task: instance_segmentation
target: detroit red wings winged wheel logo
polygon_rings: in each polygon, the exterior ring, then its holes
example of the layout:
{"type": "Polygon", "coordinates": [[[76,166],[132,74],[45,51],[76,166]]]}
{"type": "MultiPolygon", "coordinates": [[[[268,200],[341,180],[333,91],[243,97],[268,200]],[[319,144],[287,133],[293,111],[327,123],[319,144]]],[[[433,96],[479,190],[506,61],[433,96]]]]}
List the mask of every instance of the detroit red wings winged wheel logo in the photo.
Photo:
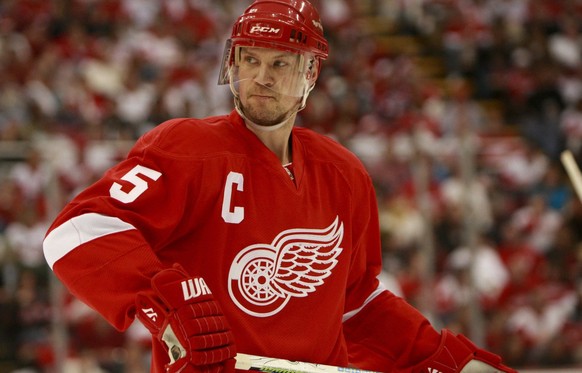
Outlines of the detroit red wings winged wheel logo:
{"type": "Polygon", "coordinates": [[[257,244],[246,247],[236,257],[231,266],[229,274],[229,294],[236,305],[247,314],[259,317],[266,317],[274,315],[283,309],[292,297],[306,297],[324,283],[325,279],[330,276],[337,263],[337,258],[343,250],[340,246],[343,236],[343,223],[336,217],[335,221],[325,229],[290,229],[282,232],[275,238],[271,244],[257,244]]]}

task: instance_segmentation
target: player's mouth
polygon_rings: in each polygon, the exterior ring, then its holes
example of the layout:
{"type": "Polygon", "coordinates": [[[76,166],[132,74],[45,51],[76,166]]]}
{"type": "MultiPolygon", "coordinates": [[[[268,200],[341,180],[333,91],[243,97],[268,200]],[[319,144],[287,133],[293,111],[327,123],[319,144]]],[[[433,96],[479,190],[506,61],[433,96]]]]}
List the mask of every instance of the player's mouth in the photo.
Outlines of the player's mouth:
{"type": "Polygon", "coordinates": [[[257,100],[262,101],[274,100],[275,98],[274,96],[266,95],[257,94],[253,94],[252,96],[251,94],[251,98],[253,98],[257,100]]]}

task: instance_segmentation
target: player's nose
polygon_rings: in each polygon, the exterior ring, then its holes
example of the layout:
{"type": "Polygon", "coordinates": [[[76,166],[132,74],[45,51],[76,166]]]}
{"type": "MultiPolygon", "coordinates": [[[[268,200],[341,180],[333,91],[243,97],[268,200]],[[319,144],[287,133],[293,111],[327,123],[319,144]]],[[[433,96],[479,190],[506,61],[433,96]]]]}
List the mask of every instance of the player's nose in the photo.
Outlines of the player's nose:
{"type": "Polygon", "coordinates": [[[261,65],[257,70],[257,72],[254,78],[255,82],[256,82],[260,85],[261,85],[268,87],[272,87],[275,82],[274,76],[272,72],[270,67],[266,64],[261,64],[261,65]]]}

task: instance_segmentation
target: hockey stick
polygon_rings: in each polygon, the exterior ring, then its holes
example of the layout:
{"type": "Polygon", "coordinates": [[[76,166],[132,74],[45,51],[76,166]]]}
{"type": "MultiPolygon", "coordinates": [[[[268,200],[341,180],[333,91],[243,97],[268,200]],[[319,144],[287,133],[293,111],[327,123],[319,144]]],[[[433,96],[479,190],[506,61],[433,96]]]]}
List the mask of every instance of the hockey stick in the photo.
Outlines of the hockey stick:
{"type": "Polygon", "coordinates": [[[575,191],[578,197],[582,202],[582,174],[571,151],[570,150],[566,150],[561,153],[561,160],[564,167],[573,185],[575,191]]]}
{"type": "Polygon", "coordinates": [[[379,373],[355,368],[349,368],[327,365],[288,360],[276,358],[258,356],[246,354],[237,353],[235,369],[275,373],[336,373],[340,372],[353,373],[379,373]]]}

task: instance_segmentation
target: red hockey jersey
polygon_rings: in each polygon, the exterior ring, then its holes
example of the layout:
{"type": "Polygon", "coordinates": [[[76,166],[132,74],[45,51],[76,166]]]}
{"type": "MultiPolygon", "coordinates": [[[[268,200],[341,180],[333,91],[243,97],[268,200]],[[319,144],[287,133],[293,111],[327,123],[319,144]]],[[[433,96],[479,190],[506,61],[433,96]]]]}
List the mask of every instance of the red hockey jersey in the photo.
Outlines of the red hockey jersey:
{"type": "MultiPolygon", "coordinates": [[[[380,288],[376,277],[382,266],[375,192],[368,174],[355,156],[331,139],[303,128],[294,128],[292,133],[293,181],[273,153],[246,127],[237,113],[228,115],[202,119],[177,119],[166,122],[144,135],[121,163],[109,170],[101,179],[74,198],[56,218],[45,239],[44,249],[47,262],[72,293],[95,309],[117,328],[124,331],[134,320],[134,301],[136,293],[150,288],[150,278],[162,269],[179,262],[190,274],[203,277],[221,305],[231,324],[239,352],[337,365],[348,365],[348,343],[368,347],[355,349],[354,360],[369,360],[365,367],[387,371],[395,359],[417,360],[412,354],[426,357],[438,344],[438,335],[422,317],[400,299],[380,288]],[[411,345],[424,335],[429,337],[428,353],[411,345]],[[348,318],[353,326],[346,332],[342,326],[348,318]]],[[[154,359],[168,359],[154,343],[154,359]]]]}

